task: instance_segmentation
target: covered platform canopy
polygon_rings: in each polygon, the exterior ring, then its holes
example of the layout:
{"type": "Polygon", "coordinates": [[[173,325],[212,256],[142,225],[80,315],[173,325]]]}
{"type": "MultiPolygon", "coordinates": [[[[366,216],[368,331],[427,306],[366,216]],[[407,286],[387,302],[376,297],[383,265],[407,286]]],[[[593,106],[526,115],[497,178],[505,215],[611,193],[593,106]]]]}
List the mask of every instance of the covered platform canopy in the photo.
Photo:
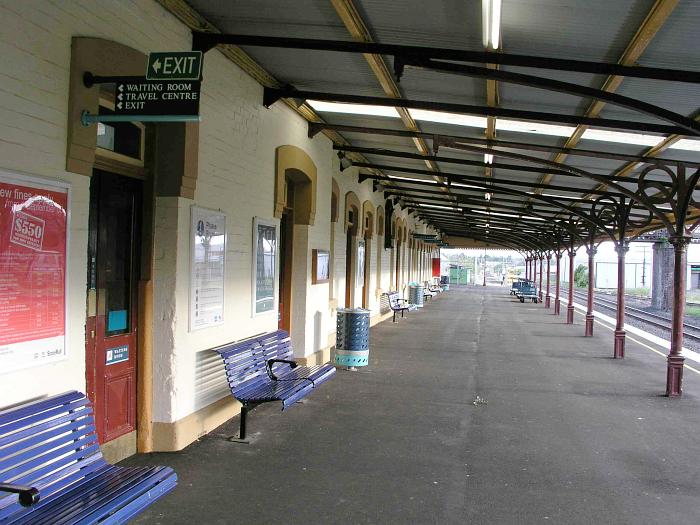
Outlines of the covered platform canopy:
{"type": "MultiPolygon", "coordinates": [[[[194,0],[190,2],[161,2],[193,29],[193,49],[206,52],[216,47],[265,86],[262,104],[286,103],[309,121],[309,137],[321,132],[332,138],[344,169],[354,165],[360,180],[372,179],[389,201],[408,209],[440,232],[433,241],[455,247],[507,247],[525,253],[534,279],[534,266],[568,252],[572,260],[577,247],[586,245],[592,263],[597,243],[611,239],[619,250],[621,271],[630,237],[662,228],[676,249],[676,268],[684,267],[686,246],[700,215],[696,187],[700,174],[700,126],[697,111],[700,94],[700,52],[693,47],[699,2],[670,0],[593,1],[574,4],[488,0],[481,2],[397,3],[379,0],[303,2],[281,11],[277,2],[234,3],[194,0]]],[[[682,325],[685,272],[677,271],[675,281],[674,331],[668,368],[668,395],[680,395],[682,375],[682,325]]],[[[620,290],[615,357],[624,357],[624,297],[620,290]]],[[[593,323],[591,287],[586,334],[592,335],[593,323]]],[[[571,299],[566,313],[572,323],[571,299]]]]}

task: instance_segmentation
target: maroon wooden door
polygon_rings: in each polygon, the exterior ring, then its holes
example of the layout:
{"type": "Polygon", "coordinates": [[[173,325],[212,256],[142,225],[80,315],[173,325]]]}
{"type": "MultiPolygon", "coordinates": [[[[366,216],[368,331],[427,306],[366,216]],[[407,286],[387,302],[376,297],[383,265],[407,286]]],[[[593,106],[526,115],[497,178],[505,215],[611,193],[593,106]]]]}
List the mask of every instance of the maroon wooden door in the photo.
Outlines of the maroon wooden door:
{"type": "Polygon", "coordinates": [[[136,398],[138,301],[137,293],[140,259],[140,237],[141,181],[95,170],[91,183],[91,202],[89,228],[89,242],[88,307],[86,367],[88,394],[94,404],[96,425],[100,444],[136,430],[136,398]]]}

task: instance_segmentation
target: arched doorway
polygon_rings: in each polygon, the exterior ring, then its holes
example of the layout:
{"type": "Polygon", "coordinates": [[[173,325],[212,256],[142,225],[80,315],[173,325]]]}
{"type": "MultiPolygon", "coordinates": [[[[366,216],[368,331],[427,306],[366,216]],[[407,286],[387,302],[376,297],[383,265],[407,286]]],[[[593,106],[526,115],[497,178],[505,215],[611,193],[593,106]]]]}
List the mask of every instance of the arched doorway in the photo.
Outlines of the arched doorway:
{"type": "MultiPolygon", "coordinates": [[[[344,227],[346,235],[345,264],[346,262],[345,283],[345,307],[350,308],[354,307],[355,293],[357,282],[357,236],[361,229],[361,217],[360,212],[361,208],[359,200],[357,196],[354,192],[347,192],[345,198],[345,222],[344,227]]],[[[364,260],[364,241],[362,241],[363,248],[362,255],[364,260]]]]}
{"type": "Polygon", "coordinates": [[[330,231],[329,254],[329,301],[334,301],[337,297],[335,288],[336,284],[335,273],[335,258],[336,254],[335,245],[335,231],[339,216],[339,207],[340,191],[339,186],[336,180],[332,178],[331,202],[330,231]]]}
{"type": "Polygon", "coordinates": [[[304,353],[305,345],[304,326],[294,327],[292,312],[298,309],[304,312],[306,305],[307,266],[306,259],[294,255],[308,252],[308,227],[314,224],[316,204],[316,168],[311,158],[302,150],[294,146],[287,145],[276,148],[275,208],[274,216],[280,220],[278,312],[278,327],[291,333],[295,348],[304,353]]]}
{"type": "Polygon", "coordinates": [[[376,258],[376,288],[383,291],[383,285],[386,279],[383,277],[382,258],[385,222],[384,209],[382,206],[378,206],[376,210],[376,233],[377,237],[376,248],[377,253],[376,258]]]}
{"type": "Polygon", "coordinates": [[[370,294],[372,288],[371,269],[372,247],[372,242],[374,231],[374,205],[368,200],[363,203],[362,237],[364,246],[364,257],[358,263],[362,272],[361,282],[362,288],[361,296],[362,300],[362,308],[368,309],[371,307],[370,294]]]}

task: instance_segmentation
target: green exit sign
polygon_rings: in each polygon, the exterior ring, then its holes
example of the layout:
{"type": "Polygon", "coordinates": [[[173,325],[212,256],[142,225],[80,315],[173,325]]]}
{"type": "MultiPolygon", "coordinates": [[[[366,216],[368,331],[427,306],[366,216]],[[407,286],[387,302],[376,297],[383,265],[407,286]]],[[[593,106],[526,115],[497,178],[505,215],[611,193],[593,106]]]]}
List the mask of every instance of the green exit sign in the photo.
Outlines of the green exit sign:
{"type": "Polygon", "coordinates": [[[155,52],[149,54],[148,64],[146,76],[147,80],[199,80],[201,74],[202,58],[202,51],[188,51],[186,52],[155,52]]]}

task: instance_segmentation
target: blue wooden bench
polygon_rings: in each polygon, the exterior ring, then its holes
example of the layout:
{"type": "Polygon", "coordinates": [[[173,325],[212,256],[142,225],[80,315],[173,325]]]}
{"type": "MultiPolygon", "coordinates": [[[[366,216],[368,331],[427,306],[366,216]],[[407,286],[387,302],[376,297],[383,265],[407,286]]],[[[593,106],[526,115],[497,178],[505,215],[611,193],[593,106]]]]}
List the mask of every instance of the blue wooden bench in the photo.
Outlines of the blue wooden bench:
{"type": "Polygon", "coordinates": [[[63,524],[123,524],[176,487],[177,475],[169,467],[117,467],[105,462],[98,445],[91,404],[82,393],[73,391],[25,404],[0,412],[0,524],[58,525],[63,524]]]}
{"type": "Polygon", "coordinates": [[[212,349],[220,354],[224,362],[227,379],[232,395],[242,404],[239,436],[230,440],[246,442],[246,413],[262,403],[280,401],[284,410],[309,394],[321,384],[331,378],[336,372],[335,367],[329,363],[311,366],[300,366],[293,359],[293,350],[289,335],[283,329],[212,349]]]}
{"type": "Polygon", "coordinates": [[[402,319],[404,317],[404,313],[409,311],[416,310],[418,306],[411,304],[405,299],[399,297],[399,293],[395,291],[391,291],[384,294],[388,297],[389,306],[393,313],[393,322],[396,323],[396,313],[400,311],[402,319]]]}

